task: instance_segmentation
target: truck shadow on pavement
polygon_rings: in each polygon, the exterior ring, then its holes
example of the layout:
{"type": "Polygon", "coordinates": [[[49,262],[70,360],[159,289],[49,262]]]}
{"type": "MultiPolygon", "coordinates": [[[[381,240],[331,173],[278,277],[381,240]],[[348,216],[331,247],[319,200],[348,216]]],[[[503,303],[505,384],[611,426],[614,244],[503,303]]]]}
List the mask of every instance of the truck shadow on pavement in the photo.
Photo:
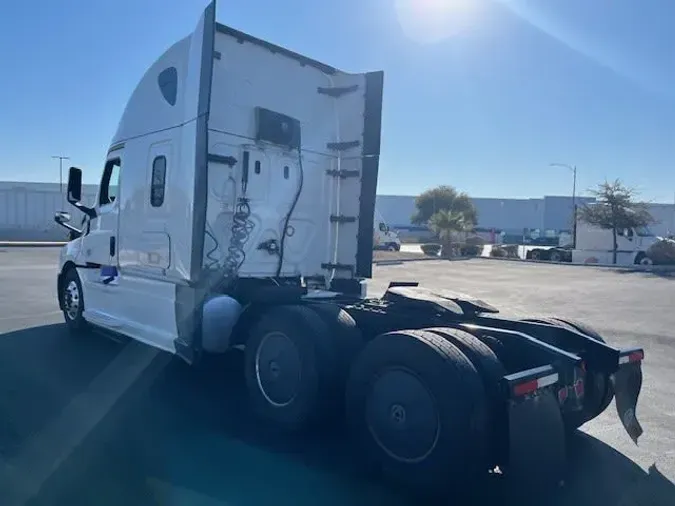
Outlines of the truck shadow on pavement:
{"type": "MultiPolygon", "coordinates": [[[[42,486],[39,495],[29,501],[30,506],[85,505],[158,505],[259,506],[268,504],[301,506],[358,505],[427,505],[371,478],[339,427],[300,437],[288,437],[259,422],[248,408],[242,370],[241,352],[234,352],[222,357],[208,359],[196,369],[161,353],[144,373],[42,486]]],[[[5,355],[1,363],[2,384],[19,386],[32,374],[36,379],[29,393],[51,404],[50,409],[37,413],[0,401],[0,441],[5,436],[6,420],[12,420],[12,426],[21,426],[23,416],[41,417],[41,423],[31,418],[32,432],[47,424],[59,410],[57,404],[67,403],[69,394],[86,389],[90,380],[126,346],[94,335],[83,342],[68,337],[60,325],[27,329],[0,335],[0,351],[21,357],[21,362],[7,368],[11,358],[5,355]],[[54,394],[49,384],[61,384],[57,374],[66,375],[68,388],[56,389],[62,396],[49,401],[54,394]],[[51,357],[30,358],[43,343],[52,343],[51,357]]],[[[539,496],[528,501],[511,495],[508,479],[494,474],[476,495],[456,504],[488,505],[537,504],[568,506],[667,506],[675,503],[675,486],[653,466],[647,472],[603,442],[580,432],[570,439],[570,474],[566,484],[544,500],[539,496]]],[[[16,451],[21,452],[21,438],[15,440],[16,451]]],[[[0,453],[11,464],[12,454],[0,453]]],[[[0,505],[5,503],[0,490],[0,505]]]]}

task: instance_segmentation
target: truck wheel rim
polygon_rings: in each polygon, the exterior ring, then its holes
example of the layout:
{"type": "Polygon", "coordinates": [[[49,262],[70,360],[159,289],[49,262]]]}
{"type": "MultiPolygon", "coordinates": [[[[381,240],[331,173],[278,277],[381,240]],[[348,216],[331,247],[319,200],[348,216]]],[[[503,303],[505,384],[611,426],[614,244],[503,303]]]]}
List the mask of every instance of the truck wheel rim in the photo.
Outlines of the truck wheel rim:
{"type": "Polygon", "coordinates": [[[366,400],[366,422],[371,435],[378,446],[392,459],[406,463],[415,463],[423,461],[434,451],[439,439],[441,424],[435,400],[425,385],[415,373],[405,368],[390,368],[379,375],[372,384],[366,400]]]}
{"type": "Polygon", "coordinates": [[[256,352],[255,365],[258,388],[268,403],[276,407],[283,407],[289,405],[297,395],[301,381],[301,360],[299,352],[295,344],[282,332],[271,332],[264,336],[260,343],[256,352]]]}
{"type": "Polygon", "coordinates": [[[70,281],[67,286],[64,292],[64,302],[65,314],[70,320],[74,320],[78,317],[80,305],[80,296],[79,289],[75,281],[70,281]]]}

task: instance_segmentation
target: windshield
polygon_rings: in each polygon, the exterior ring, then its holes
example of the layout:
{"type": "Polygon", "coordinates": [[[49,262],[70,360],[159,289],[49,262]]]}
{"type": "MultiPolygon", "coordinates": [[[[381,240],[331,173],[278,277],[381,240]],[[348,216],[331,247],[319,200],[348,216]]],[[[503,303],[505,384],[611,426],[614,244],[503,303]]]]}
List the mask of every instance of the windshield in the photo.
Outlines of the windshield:
{"type": "Polygon", "coordinates": [[[649,227],[645,226],[641,227],[636,228],[636,234],[641,237],[654,237],[655,235],[649,227]]]}

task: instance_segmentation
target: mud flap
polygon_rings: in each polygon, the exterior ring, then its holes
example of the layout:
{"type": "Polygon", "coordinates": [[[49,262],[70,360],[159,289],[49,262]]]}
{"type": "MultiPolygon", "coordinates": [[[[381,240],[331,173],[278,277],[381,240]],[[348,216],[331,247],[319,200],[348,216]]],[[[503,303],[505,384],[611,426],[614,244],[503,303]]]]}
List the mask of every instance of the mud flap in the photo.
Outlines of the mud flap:
{"type": "Polygon", "coordinates": [[[643,430],[636,416],[636,411],[638,399],[642,384],[642,374],[640,362],[622,365],[614,375],[613,379],[615,394],[615,401],[618,414],[626,431],[636,445],[641,434],[642,436],[643,430]]]}
{"type": "Polygon", "coordinates": [[[514,486],[531,490],[531,487],[549,489],[560,485],[564,481],[566,462],[566,443],[565,430],[561,412],[557,400],[551,391],[546,390],[521,400],[511,400],[509,407],[509,442],[508,475],[514,486]]]}

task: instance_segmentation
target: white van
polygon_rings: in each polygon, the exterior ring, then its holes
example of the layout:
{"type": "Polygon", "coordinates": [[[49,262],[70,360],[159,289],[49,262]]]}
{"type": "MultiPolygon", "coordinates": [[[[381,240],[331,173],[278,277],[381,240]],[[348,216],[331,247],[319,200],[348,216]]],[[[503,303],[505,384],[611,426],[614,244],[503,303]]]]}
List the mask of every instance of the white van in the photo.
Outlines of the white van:
{"type": "Polygon", "coordinates": [[[390,229],[387,224],[383,221],[376,220],[374,230],[373,247],[377,250],[400,251],[401,247],[401,242],[398,233],[390,229]]]}

